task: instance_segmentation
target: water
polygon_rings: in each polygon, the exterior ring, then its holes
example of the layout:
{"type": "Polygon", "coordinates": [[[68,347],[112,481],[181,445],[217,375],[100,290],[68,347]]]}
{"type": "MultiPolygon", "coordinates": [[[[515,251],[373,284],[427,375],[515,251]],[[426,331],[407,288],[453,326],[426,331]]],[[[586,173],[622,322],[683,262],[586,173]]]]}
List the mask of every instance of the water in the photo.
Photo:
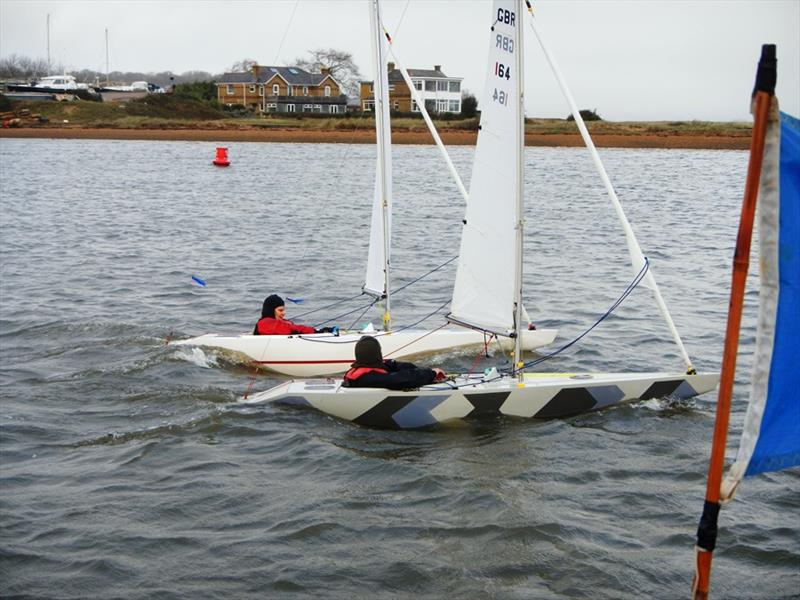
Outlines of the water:
{"type": "MultiPolygon", "coordinates": [[[[236,398],[278,382],[214,352],[165,346],[164,339],[217,331],[251,331],[264,296],[275,291],[306,302],[288,307],[290,317],[358,293],[362,282],[374,160],[371,146],[230,143],[231,169],[213,169],[214,143],[1,139],[0,144],[0,335],[2,402],[0,409],[0,595],[6,598],[314,598],[687,598],[693,571],[693,539],[702,506],[716,394],[679,404],[651,401],[563,420],[474,422],[431,432],[388,432],[360,428],[307,409],[281,405],[241,407],[236,398]]],[[[744,152],[603,150],[604,159],[698,371],[719,369],[732,257],[747,157],[744,152]]],[[[621,232],[584,150],[528,148],[526,305],[537,325],[558,327],[565,342],[580,333],[611,305],[632,277],[621,232]]],[[[799,473],[795,470],[746,480],[735,502],[723,510],[712,581],[714,598],[800,598],[799,473]]],[[[394,283],[397,287],[456,255],[463,204],[433,147],[395,147],[394,283]]],[[[683,365],[646,290],[639,288],[625,304],[576,348],[546,365],[546,370],[675,370],[683,365]]],[[[452,264],[394,297],[394,317],[400,326],[424,317],[448,299],[454,270],[452,264]]],[[[729,455],[741,429],[754,334],[755,274],[746,301],[729,455]]],[[[481,360],[471,352],[432,357],[450,370],[488,367],[502,359],[481,360]]],[[[329,313],[339,325],[378,319],[378,312],[338,317],[363,303],[360,298],[329,313]]],[[[468,177],[473,148],[452,149],[458,170],[468,177]]]]}

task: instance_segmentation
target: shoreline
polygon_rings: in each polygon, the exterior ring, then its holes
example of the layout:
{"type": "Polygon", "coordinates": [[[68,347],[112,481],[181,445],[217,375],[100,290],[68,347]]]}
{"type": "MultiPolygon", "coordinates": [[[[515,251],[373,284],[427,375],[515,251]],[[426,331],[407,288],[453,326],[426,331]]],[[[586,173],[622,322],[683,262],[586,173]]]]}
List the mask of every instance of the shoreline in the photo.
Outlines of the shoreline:
{"type": "MultiPolygon", "coordinates": [[[[325,143],[375,144],[375,135],[373,130],[334,130],[287,128],[265,129],[128,129],[72,127],[37,127],[33,128],[0,128],[0,138],[88,139],[111,140],[190,141],[214,142],[325,143]]],[[[664,133],[635,133],[631,134],[596,134],[591,137],[597,147],[610,148],[696,149],[747,150],[750,146],[750,136],[687,135],[664,133]]],[[[584,145],[579,133],[569,134],[525,133],[525,145],[535,147],[580,147],[584,145]]],[[[428,131],[393,130],[391,141],[395,144],[416,144],[427,145],[435,143],[428,131]]],[[[444,130],[439,133],[445,145],[474,145],[477,138],[477,131],[444,130]]]]}

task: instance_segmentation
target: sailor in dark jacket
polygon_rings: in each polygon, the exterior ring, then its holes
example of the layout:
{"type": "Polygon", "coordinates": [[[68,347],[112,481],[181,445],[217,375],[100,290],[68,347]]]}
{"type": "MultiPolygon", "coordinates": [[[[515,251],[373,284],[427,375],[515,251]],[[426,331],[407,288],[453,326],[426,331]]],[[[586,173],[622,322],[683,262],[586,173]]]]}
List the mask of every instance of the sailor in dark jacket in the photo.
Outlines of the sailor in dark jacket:
{"type": "Polygon", "coordinates": [[[351,368],[344,376],[343,385],[350,387],[360,387],[383,388],[394,390],[404,390],[415,389],[446,378],[443,370],[418,367],[411,363],[388,360],[383,360],[381,346],[376,338],[369,336],[364,336],[355,345],[355,362],[351,364],[351,368]]]}

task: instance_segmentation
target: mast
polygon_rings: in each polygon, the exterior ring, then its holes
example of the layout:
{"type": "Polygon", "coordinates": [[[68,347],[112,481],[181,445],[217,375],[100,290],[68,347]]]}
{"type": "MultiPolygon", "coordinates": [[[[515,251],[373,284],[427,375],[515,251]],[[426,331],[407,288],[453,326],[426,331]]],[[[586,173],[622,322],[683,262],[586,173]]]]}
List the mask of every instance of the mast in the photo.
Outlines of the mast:
{"type": "Polygon", "coordinates": [[[48,76],[51,72],[51,66],[50,43],[50,15],[48,12],[47,16],[46,25],[47,32],[46,30],[47,48],[47,62],[48,76]]]}
{"type": "Polygon", "coordinates": [[[375,73],[373,84],[374,110],[376,129],[377,155],[375,202],[373,206],[373,214],[367,277],[364,290],[385,298],[385,309],[383,317],[384,330],[390,330],[391,323],[390,272],[391,214],[391,168],[387,154],[390,150],[391,136],[389,121],[388,84],[386,69],[386,44],[382,33],[379,0],[372,0],[370,4],[370,21],[372,37],[373,61],[375,73]],[[382,267],[383,277],[382,285],[370,284],[370,274],[378,266],[382,267]],[[380,251],[382,266],[374,264],[375,256],[380,251]],[[376,236],[376,228],[382,233],[380,240],[376,236]]]}
{"type": "MultiPolygon", "coordinates": [[[[524,32],[522,26],[524,10],[522,0],[517,0],[514,4],[516,15],[515,31],[516,45],[514,57],[514,63],[519,93],[516,106],[518,123],[515,129],[516,167],[515,199],[516,223],[515,229],[516,241],[514,296],[514,373],[521,365],[521,338],[522,306],[523,244],[524,222],[523,206],[524,194],[524,146],[525,142],[524,77],[524,32]]],[[[520,381],[523,375],[520,370],[519,375],[520,381]]]]}
{"type": "Polygon", "coordinates": [[[105,46],[106,68],[106,84],[110,83],[109,82],[109,63],[108,40],[108,30],[106,27],[105,32],[105,46]]]}
{"type": "Polygon", "coordinates": [[[776,46],[769,44],[764,44],[759,62],[752,104],[754,121],[747,177],[734,256],[730,298],[716,415],[703,512],[697,531],[696,570],[692,591],[694,600],[706,600],[708,595],[713,554],[715,548],[727,436],[739,341],[741,320],[749,262],[753,225],[758,196],[770,108],[774,97],[777,75],[776,46]]]}

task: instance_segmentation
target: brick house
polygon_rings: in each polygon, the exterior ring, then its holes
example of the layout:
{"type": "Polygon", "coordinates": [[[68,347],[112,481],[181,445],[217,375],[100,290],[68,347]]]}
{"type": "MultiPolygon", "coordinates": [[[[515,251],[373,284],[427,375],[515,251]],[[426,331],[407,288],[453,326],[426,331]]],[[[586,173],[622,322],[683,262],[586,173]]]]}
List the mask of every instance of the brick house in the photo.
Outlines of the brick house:
{"type": "Polygon", "coordinates": [[[342,93],[341,85],[331,76],[327,69],[322,69],[322,73],[310,73],[298,67],[278,67],[254,65],[250,72],[226,73],[217,81],[218,100],[222,105],[242,105],[260,112],[294,113],[301,112],[334,114],[346,112],[347,96],[342,93]]]}
{"type": "MultiPolygon", "coordinates": [[[[408,69],[409,76],[422,99],[428,112],[438,112],[461,113],[461,82],[463,78],[447,77],[441,70],[441,65],[436,65],[433,70],[413,69],[408,69]]],[[[420,112],[416,102],[412,99],[410,90],[406,84],[399,69],[396,69],[394,63],[387,63],[388,73],[390,108],[394,111],[407,112],[420,112]]],[[[369,111],[374,110],[373,81],[361,81],[359,96],[361,109],[369,111]]]]}

